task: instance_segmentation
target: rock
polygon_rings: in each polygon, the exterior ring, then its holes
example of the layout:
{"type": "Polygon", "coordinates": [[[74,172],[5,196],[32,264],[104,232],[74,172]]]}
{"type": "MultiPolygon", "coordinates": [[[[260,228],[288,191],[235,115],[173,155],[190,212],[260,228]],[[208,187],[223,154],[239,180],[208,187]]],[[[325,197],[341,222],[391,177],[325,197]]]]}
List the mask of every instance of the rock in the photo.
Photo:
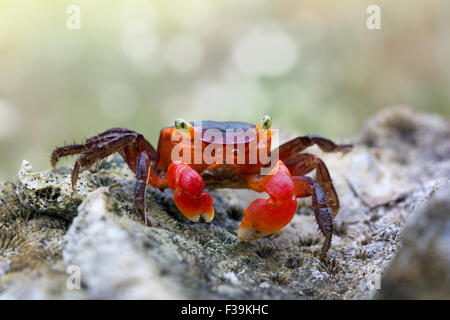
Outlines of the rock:
{"type": "Polygon", "coordinates": [[[9,262],[9,261],[5,259],[1,259],[0,262],[0,276],[5,274],[9,272],[10,271],[9,262]]]}
{"type": "Polygon", "coordinates": [[[401,245],[395,258],[387,269],[381,282],[381,289],[379,297],[385,299],[450,299],[450,183],[434,193],[426,205],[415,212],[405,228],[401,245]]]}
{"type": "Polygon", "coordinates": [[[369,152],[362,152],[354,155],[347,171],[346,176],[349,183],[352,187],[354,191],[363,202],[367,206],[372,208],[381,205],[397,200],[405,196],[408,192],[413,191],[406,186],[401,184],[401,180],[395,181],[390,170],[374,157],[375,156],[369,152]]]}
{"type": "MultiPolygon", "coordinates": [[[[135,177],[118,155],[114,156],[92,168],[81,171],[76,190],[72,190],[70,183],[71,166],[35,173],[26,161],[13,181],[0,183],[0,298],[41,299],[45,298],[70,299],[164,299],[168,298],[209,299],[220,298],[245,299],[370,299],[374,297],[385,269],[398,250],[404,227],[417,206],[426,202],[432,192],[447,183],[450,173],[450,127],[447,121],[437,116],[420,113],[404,107],[388,108],[370,119],[355,140],[355,149],[344,157],[338,154],[323,154],[316,146],[307,150],[320,156],[328,166],[341,201],[341,210],[335,221],[335,236],[326,262],[320,262],[319,256],[323,238],[317,230],[309,199],[300,199],[297,213],[289,225],[277,233],[250,243],[240,243],[237,238],[237,230],[244,211],[251,201],[262,195],[246,190],[212,190],[216,215],[212,223],[191,223],[174,206],[172,191],[148,188],[147,205],[152,227],[144,226],[134,207],[133,194],[135,177]]],[[[390,288],[388,276],[380,286],[390,288]]],[[[282,141],[292,137],[292,133],[283,133],[282,141]]],[[[423,223],[435,223],[428,219],[423,223]]]]}
{"type": "Polygon", "coordinates": [[[58,174],[58,171],[54,172],[38,173],[33,174],[31,164],[24,160],[15,181],[16,193],[18,200],[22,207],[29,211],[35,212],[41,214],[56,214],[63,218],[71,220],[76,216],[77,208],[81,203],[83,199],[94,187],[90,188],[86,188],[86,184],[84,179],[80,182],[81,187],[75,193],[71,191],[70,177],[67,173],[63,175],[58,174]]]}
{"type": "Polygon", "coordinates": [[[63,251],[63,259],[66,264],[79,271],[79,275],[83,282],[89,297],[97,299],[136,299],[144,297],[150,299],[179,299],[183,296],[179,293],[178,284],[170,283],[166,278],[161,276],[153,260],[147,255],[145,246],[146,228],[138,223],[128,229],[121,227],[122,222],[108,208],[108,188],[100,188],[88,195],[79,209],[79,214],[74,220],[65,237],[67,244],[63,251]]]}

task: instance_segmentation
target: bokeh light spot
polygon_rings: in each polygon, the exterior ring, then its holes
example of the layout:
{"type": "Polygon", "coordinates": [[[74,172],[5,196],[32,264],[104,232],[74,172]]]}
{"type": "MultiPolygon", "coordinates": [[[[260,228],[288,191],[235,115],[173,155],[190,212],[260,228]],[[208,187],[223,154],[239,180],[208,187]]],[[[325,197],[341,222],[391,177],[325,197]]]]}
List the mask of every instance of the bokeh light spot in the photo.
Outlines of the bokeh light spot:
{"type": "Polygon", "coordinates": [[[203,49],[201,43],[199,39],[193,35],[189,34],[176,34],[168,43],[165,48],[164,59],[168,66],[175,71],[181,73],[188,73],[196,70],[199,66],[203,57],[203,49]]]}
{"type": "Polygon", "coordinates": [[[150,23],[144,20],[138,20],[136,21],[131,21],[126,24],[122,33],[121,40],[121,45],[123,50],[126,55],[132,62],[139,63],[150,58],[154,52],[158,50],[159,46],[159,39],[157,35],[154,31],[150,23]]]}
{"type": "Polygon", "coordinates": [[[246,75],[255,76],[265,76],[274,77],[283,75],[293,69],[298,59],[299,51],[297,46],[292,37],[275,25],[270,24],[268,25],[264,24],[257,27],[241,39],[235,47],[233,53],[233,60],[239,71],[246,75]]]}

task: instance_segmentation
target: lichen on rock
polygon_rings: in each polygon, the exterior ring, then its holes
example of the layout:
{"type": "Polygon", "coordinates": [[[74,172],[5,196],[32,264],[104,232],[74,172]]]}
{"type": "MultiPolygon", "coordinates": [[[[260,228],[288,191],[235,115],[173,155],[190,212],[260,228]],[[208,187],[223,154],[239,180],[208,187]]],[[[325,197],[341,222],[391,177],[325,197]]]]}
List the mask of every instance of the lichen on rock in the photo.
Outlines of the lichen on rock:
{"type": "MultiPolygon", "coordinates": [[[[118,155],[114,156],[92,168],[81,171],[75,191],[70,184],[70,166],[35,173],[26,161],[13,181],[0,184],[0,298],[29,298],[164,299],[168,298],[211,299],[217,298],[248,299],[369,299],[374,297],[386,268],[398,251],[406,223],[417,207],[426,202],[432,192],[442,187],[450,176],[450,132],[448,121],[437,116],[419,113],[405,107],[388,108],[370,119],[355,140],[355,149],[343,158],[337,154],[325,154],[314,147],[307,151],[318,154],[328,166],[341,201],[341,210],[335,221],[335,233],[327,262],[320,262],[319,256],[323,238],[317,230],[309,199],[300,199],[297,213],[289,225],[277,233],[250,243],[240,243],[237,238],[237,230],[244,210],[253,199],[262,196],[247,190],[212,190],[216,214],[212,223],[191,223],[175,208],[171,190],[160,191],[149,187],[147,194],[148,215],[154,227],[145,226],[134,208],[133,194],[135,177],[118,155]],[[80,288],[71,287],[73,266],[79,272],[80,288]]],[[[380,284],[388,289],[390,279],[386,276],[380,284]]],[[[291,138],[292,134],[287,133],[282,137],[291,138]]]]}

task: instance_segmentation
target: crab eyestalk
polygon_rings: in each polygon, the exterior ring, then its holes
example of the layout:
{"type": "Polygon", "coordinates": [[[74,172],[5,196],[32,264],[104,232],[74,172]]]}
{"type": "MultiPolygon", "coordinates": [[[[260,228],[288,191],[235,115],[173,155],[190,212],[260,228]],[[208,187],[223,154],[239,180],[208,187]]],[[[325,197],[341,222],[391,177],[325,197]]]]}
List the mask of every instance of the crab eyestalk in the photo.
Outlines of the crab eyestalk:
{"type": "Polygon", "coordinates": [[[262,148],[267,145],[267,143],[270,138],[272,134],[272,130],[270,130],[270,129],[272,122],[270,115],[266,115],[261,118],[261,120],[257,123],[255,128],[259,143],[262,148]]]}
{"type": "Polygon", "coordinates": [[[262,128],[265,129],[269,129],[271,127],[272,121],[270,116],[269,115],[265,115],[262,119],[261,121],[262,123],[262,128]]]}
{"type": "Polygon", "coordinates": [[[186,120],[179,118],[177,119],[176,119],[174,124],[177,129],[180,129],[188,131],[190,125],[186,120]]]}
{"type": "Polygon", "coordinates": [[[271,128],[272,122],[271,117],[268,115],[266,115],[261,118],[261,120],[257,123],[256,128],[257,130],[264,129],[262,130],[267,130],[271,128]]]}
{"type": "Polygon", "coordinates": [[[192,138],[194,135],[194,127],[187,121],[183,119],[179,118],[175,120],[174,125],[175,127],[181,135],[188,139],[192,139],[192,138]]]}

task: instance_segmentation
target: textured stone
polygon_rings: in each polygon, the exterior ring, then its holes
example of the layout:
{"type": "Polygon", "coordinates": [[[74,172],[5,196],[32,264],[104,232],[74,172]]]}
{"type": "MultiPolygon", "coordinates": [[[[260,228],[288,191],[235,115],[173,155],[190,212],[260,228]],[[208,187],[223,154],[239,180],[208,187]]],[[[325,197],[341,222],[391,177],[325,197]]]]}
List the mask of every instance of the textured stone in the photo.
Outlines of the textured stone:
{"type": "Polygon", "coordinates": [[[405,229],[399,252],[387,269],[381,283],[382,287],[379,297],[386,299],[450,299],[450,184],[447,184],[433,194],[430,200],[413,214],[405,229]]]}

